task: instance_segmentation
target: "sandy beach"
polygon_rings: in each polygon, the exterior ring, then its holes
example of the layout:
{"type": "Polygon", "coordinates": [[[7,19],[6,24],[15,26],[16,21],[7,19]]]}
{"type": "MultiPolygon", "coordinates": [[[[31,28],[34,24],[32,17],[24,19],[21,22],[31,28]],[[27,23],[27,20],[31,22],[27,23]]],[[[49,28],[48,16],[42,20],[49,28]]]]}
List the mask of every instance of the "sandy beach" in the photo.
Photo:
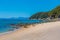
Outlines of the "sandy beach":
{"type": "Polygon", "coordinates": [[[25,28],[17,30],[13,32],[4,34],[5,35],[0,35],[0,40],[60,40],[60,21],[56,21],[58,22],[54,22],[46,23],[38,24],[31,26],[33,25],[27,26],[30,28],[25,28]]]}

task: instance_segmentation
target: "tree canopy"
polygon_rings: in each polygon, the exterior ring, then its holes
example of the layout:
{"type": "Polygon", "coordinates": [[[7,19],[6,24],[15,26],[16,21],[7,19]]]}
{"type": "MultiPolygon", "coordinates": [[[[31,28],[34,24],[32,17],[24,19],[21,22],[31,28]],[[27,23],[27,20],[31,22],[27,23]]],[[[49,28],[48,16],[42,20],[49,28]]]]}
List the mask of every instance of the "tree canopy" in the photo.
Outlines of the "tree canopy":
{"type": "Polygon", "coordinates": [[[45,19],[49,17],[50,18],[60,18],[60,6],[57,6],[57,7],[48,12],[39,12],[31,16],[30,19],[44,19],[45,17],[45,19]]]}

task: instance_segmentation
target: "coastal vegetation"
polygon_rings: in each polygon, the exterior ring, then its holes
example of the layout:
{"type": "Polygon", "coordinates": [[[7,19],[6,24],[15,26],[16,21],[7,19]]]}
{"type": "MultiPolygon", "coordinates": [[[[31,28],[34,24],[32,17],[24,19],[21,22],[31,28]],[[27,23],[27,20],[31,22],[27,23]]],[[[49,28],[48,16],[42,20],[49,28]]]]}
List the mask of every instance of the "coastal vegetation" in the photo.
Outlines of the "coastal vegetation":
{"type": "Polygon", "coordinates": [[[60,5],[55,8],[47,12],[39,12],[31,16],[29,19],[45,19],[50,18],[51,19],[60,18],[60,5]]]}
{"type": "Polygon", "coordinates": [[[49,17],[48,16],[48,12],[39,12],[35,14],[30,17],[30,19],[41,19],[49,17]]]}

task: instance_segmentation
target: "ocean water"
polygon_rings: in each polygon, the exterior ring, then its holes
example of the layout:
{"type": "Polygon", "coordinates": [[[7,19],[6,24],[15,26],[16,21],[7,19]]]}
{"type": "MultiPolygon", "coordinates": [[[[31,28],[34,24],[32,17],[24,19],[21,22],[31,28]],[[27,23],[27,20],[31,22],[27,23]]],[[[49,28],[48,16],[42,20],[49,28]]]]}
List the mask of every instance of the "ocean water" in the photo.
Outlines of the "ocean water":
{"type": "Polygon", "coordinates": [[[23,20],[19,19],[0,19],[0,33],[6,32],[10,30],[14,30],[14,28],[10,25],[13,24],[19,24],[20,22],[23,23],[31,23],[42,22],[42,20],[25,20],[21,19],[23,20]]]}

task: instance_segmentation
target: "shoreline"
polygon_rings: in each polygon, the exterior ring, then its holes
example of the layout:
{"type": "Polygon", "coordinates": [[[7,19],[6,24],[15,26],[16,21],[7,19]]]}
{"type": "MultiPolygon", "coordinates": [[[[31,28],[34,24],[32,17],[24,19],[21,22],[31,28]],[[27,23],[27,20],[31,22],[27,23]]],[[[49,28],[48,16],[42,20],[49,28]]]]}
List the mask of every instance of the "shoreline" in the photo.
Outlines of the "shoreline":
{"type": "Polygon", "coordinates": [[[21,30],[19,29],[13,32],[8,33],[0,36],[0,39],[3,40],[55,40],[53,39],[58,40],[59,39],[60,40],[60,21],[55,21],[57,22],[51,22],[39,24],[35,24],[34,26],[31,25],[27,27],[29,28],[22,28],[21,30]],[[47,38],[47,36],[48,36],[48,37],[47,38]]]}
{"type": "MultiPolygon", "coordinates": [[[[9,31],[1,33],[0,32],[0,36],[3,35],[12,33],[16,31],[21,30],[28,29],[29,27],[29,24],[27,28],[22,27],[17,29],[12,30],[14,31],[9,31]]],[[[35,26],[39,24],[41,25],[41,24],[52,23],[50,22],[46,22],[42,23],[32,24],[30,26],[35,26]]],[[[58,22],[60,21],[56,21],[54,22],[58,22]]]]}
{"type": "MultiPolygon", "coordinates": [[[[7,34],[12,33],[18,30],[28,29],[29,27],[28,28],[29,24],[27,27],[27,28],[22,27],[17,29],[12,30],[14,31],[9,31],[1,33],[0,34],[0,35],[4,35],[7,34]]],[[[40,23],[34,24],[30,24],[30,26],[32,26],[40,24],[41,26],[41,24],[52,23],[50,22],[43,22],[45,23],[40,23]]],[[[60,22],[58,21],[53,21],[56,22],[60,22]]]]}
{"type": "Polygon", "coordinates": [[[1,33],[0,32],[0,36],[7,34],[13,33],[14,32],[18,30],[22,30],[24,28],[22,27],[18,29],[14,29],[13,31],[9,31],[1,33]]]}

